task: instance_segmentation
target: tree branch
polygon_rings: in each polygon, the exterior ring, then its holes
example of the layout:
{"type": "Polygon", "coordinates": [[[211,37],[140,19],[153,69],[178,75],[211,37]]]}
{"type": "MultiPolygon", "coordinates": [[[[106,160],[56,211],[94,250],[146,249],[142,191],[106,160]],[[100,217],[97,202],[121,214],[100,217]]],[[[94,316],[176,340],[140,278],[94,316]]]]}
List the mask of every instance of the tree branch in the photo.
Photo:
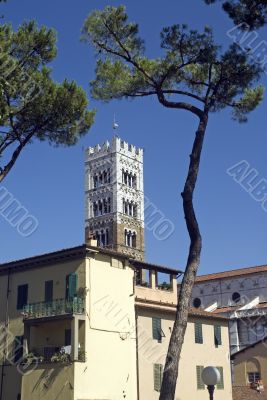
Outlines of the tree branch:
{"type": "Polygon", "coordinates": [[[166,99],[163,92],[159,89],[157,92],[158,99],[161,104],[168,108],[178,109],[182,109],[188,111],[189,111],[200,118],[202,118],[203,114],[203,111],[197,107],[191,104],[183,102],[171,102],[167,100],[166,99]]]}

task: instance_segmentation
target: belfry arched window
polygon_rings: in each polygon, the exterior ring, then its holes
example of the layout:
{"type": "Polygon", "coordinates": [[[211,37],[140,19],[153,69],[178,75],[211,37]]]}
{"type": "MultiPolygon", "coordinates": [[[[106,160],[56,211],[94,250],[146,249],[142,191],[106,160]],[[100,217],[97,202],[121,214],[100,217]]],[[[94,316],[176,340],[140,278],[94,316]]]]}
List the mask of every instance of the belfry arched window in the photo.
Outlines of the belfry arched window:
{"type": "Polygon", "coordinates": [[[136,188],[137,186],[137,179],[136,174],[134,174],[131,172],[130,172],[127,170],[122,169],[122,183],[130,187],[136,188]]]}
{"type": "Polygon", "coordinates": [[[122,206],[123,214],[127,215],[131,217],[137,218],[137,204],[132,201],[127,200],[126,201],[124,197],[123,199],[122,206]]]}
{"type": "Polygon", "coordinates": [[[103,205],[101,200],[100,199],[98,203],[99,215],[102,215],[103,213],[103,205]]]}
{"type": "Polygon", "coordinates": [[[104,214],[108,213],[108,204],[107,199],[105,199],[103,200],[104,208],[104,214]]]}
{"type": "Polygon", "coordinates": [[[129,230],[125,229],[125,246],[130,247],[131,247],[135,248],[136,246],[136,233],[131,231],[132,230],[129,230]]]}
{"type": "Polygon", "coordinates": [[[94,174],[93,179],[93,186],[95,189],[103,185],[105,185],[111,182],[111,172],[110,168],[107,169],[103,171],[100,171],[94,174]]]}
{"type": "Polygon", "coordinates": [[[100,247],[104,247],[109,245],[109,230],[107,229],[101,229],[100,232],[98,231],[95,232],[93,236],[94,239],[97,240],[97,246],[100,247]]]}

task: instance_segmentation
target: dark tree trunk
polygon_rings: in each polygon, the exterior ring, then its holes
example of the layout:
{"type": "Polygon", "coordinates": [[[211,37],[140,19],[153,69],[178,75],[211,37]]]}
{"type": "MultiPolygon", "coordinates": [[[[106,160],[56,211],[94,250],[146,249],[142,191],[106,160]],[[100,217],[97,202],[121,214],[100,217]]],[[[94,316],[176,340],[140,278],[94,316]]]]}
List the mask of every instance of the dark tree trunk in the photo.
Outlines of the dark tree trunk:
{"type": "MultiPolygon", "coordinates": [[[[35,131],[34,131],[25,138],[14,151],[9,162],[6,164],[4,168],[0,168],[0,183],[2,182],[11,170],[16,162],[20,154],[23,149],[30,141],[34,135],[35,133],[35,131]]],[[[0,152],[0,157],[2,154],[2,152],[0,152]]]]}
{"type": "MultiPolygon", "coordinates": [[[[182,195],[184,212],[187,228],[190,238],[190,245],[187,263],[178,298],[178,302],[176,316],[168,349],[160,396],[160,400],[174,400],[178,373],[180,356],[186,330],[192,290],[194,284],[197,271],[200,261],[200,257],[202,245],[202,240],[193,205],[193,196],[196,183],[198,176],[201,155],[208,119],[208,115],[204,111],[199,123],[190,157],[190,163],[186,181],[182,195]]],[[[194,371],[187,371],[193,374],[194,371]]]]}

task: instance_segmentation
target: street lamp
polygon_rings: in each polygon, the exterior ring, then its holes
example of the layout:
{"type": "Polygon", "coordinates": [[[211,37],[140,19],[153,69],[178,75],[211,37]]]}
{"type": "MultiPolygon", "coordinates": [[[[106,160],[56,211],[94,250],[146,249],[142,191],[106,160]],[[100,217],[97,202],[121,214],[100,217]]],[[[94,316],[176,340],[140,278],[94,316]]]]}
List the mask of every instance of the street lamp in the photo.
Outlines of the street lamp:
{"type": "Polygon", "coordinates": [[[210,400],[213,400],[214,389],[216,384],[220,381],[220,373],[218,369],[214,367],[209,366],[209,367],[204,368],[201,375],[203,383],[207,386],[210,398],[210,400]]]}

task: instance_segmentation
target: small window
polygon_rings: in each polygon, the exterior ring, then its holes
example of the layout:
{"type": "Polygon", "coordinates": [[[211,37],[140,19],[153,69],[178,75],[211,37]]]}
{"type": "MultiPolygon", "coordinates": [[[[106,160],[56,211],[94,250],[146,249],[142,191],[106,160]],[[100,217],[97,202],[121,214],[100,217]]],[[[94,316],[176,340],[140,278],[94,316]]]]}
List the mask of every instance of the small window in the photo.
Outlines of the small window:
{"type": "Polygon", "coordinates": [[[214,339],[215,347],[217,347],[221,345],[222,345],[221,328],[221,326],[217,325],[215,325],[214,328],[214,339]]]}
{"type": "Polygon", "coordinates": [[[162,341],[162,331],[161,322],[161,318],[152,318],[152,329],[153,339],[158,340],[159,343],[163,342],[162,341]]]}
{"type": "Polygon", "coordinates": [[[215,367],[219,370],[220,376],[220,380],[217,385],[217,389],[219,390],[223,390],[224,388],[224,382],[223,367],[215,367]]]}
{"type": "Polygon", "coordinates": [[[199,308],[201,305],[201,299],[199,298],[195,298],[193,301],[193,307],[195,308],[199,308]]]}
{"type": "Polygon", "coordinates": [[[196,370],[197,384],[197,388],[198,390],[202,390],[205,389],[205,384],[203,383],[202,376],[202,372],[204,368],[204,366],[196,366],[196,370]]]}
{"type": "Polygon", "coordinates": [[[154,364],[154,390],[158,392],[160,392],[162,383],[163,373],[163,365],[161,364],[154,364]]]}
{"type": "Polygon", "coordinates": [[[16,336],[14,342],[14,362],[16,363],[20,361],[22,361],[23,357],[23,336],[16,336]]]}
{"type": "Polygon", "coordinates": [[[22,310],[25,305],[27,304],[28,300],[28,285],[26,284],[24,285],[19,285],[17,289],[17,310],[22,310]]]}
{"type": "Polygon", "coordinates": [[[258,372],[249,372],[248,375],[248,383],[255,383],[260,380],[261,380],[261,374],[258,372]]]}
{"type": "Polygon", "coordinates": [[[238,303],[240,302],[241,297],[239,293],[238,292],[234,292],[232,296],[232,298],[233,302],[238,303]]]}
{"type": "Polygon", "coordinates": [[[195,325],[195,343],[199,344],[203,344],[203,339],[202,324],[199,322],[195,322],[194,327],[195,325]]]}
{"type": "Polygon", "coordinates": [[[45,302],[48,303],[52,302],[53,300],[53,280],[49,280],[51,281],[46,281],[45,284],[45,302]]]}

